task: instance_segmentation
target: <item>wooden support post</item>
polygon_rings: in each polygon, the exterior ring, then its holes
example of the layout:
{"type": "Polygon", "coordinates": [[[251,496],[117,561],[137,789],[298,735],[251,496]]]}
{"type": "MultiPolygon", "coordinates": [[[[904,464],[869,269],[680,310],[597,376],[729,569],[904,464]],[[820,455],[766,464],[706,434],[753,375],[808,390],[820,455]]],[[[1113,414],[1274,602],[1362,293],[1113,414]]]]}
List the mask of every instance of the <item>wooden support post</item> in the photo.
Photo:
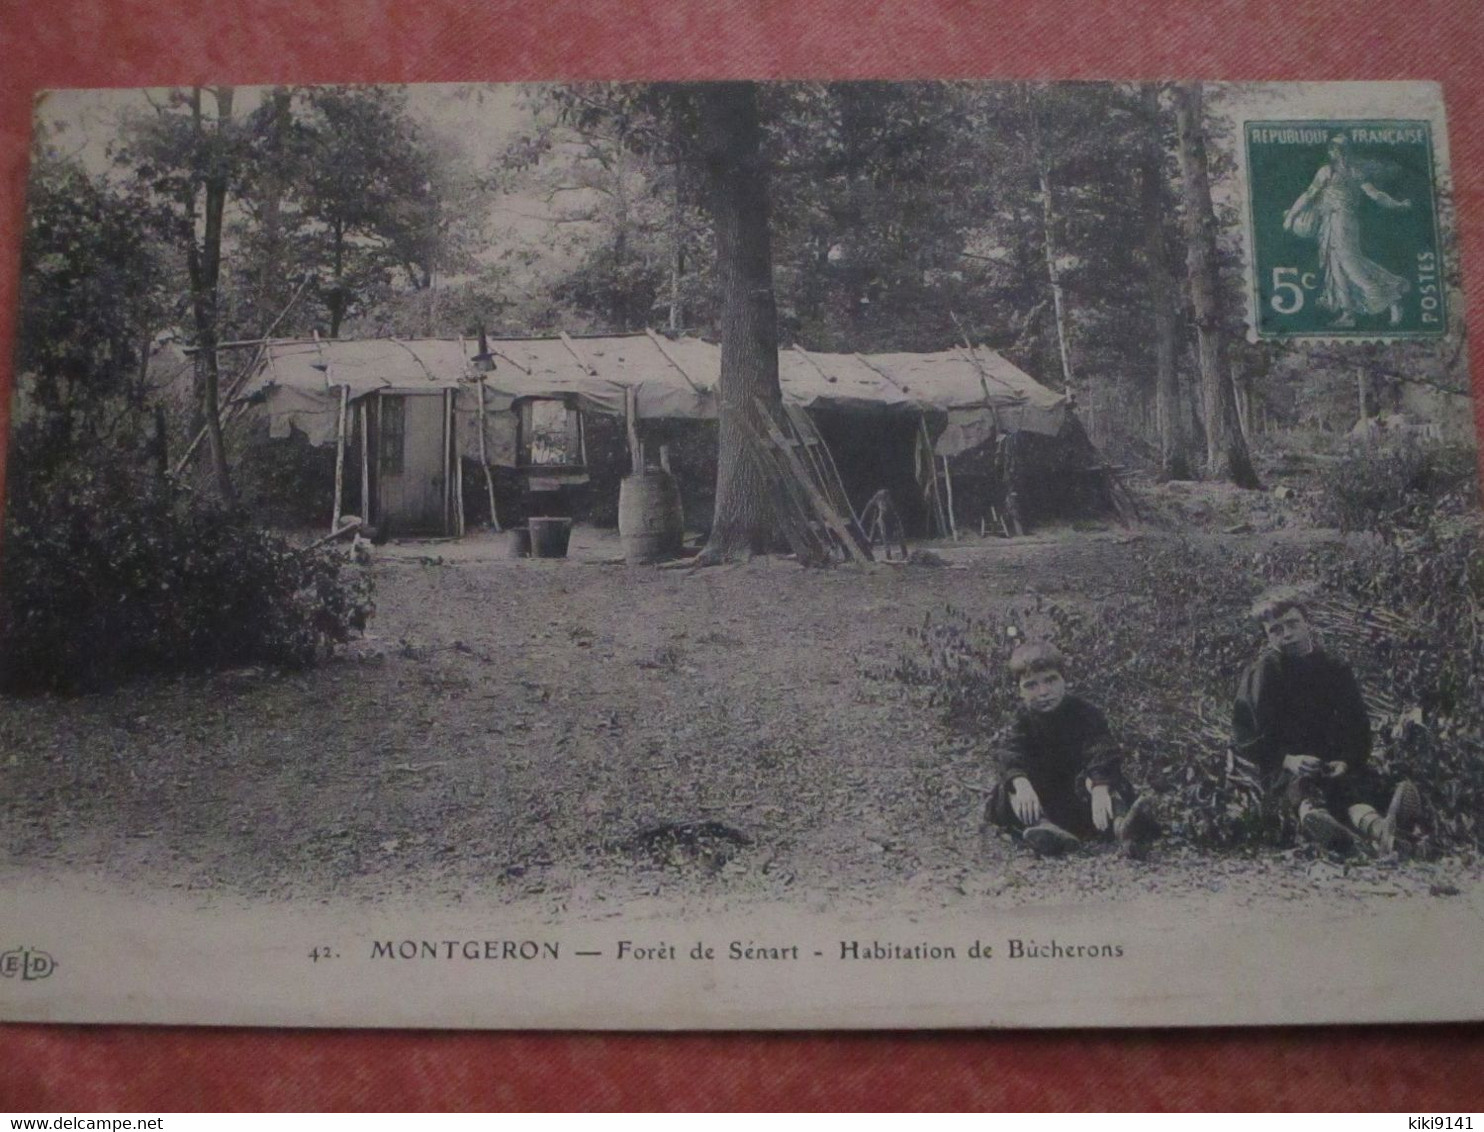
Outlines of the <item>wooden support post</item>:
{"type": "Polygon", "coordinates": [[[947,513],[951,535],[955,543],[959,538],[954,511],[954,503],[952,483],[948,457],[944,455],[943,462],[944,481],[947,497],[947,513]]]}
{"type": "Polygon", "coordinates": [[[337,424],[337,440],[333,508],[331,531],[335,530],[339,527],[342,510],[344,471],[349,393],[349,387],[343,384],[340,388],[340,400],[337,424]]]}
{"type": "Polygon", "coordinates": [[[360,501],[362,522],[367,524],[371,523],[369,460],[369,426],[368,422],[369,410],[368,399],[363,397],[358,406],[361,477],[360,501]]]}
{"type": "Polygon", "coordinates": [[[498,520],[494,484],[488,455],[486,435],[486,412],[485,389],[482,379],[475,384],[478,394],[478,414],[479,454],[487,490],[490,520],[490,524],[493,530],[499,533],[502,529],[498,520]]]}
{"type": "Polygon", "coordinates": [[[625,420],[632,474],[641,474],[644,470],[643,453],[637,429],[637,390],[632,386],[625,386],[625,420]]]}
{"type": "Polygon", "coordinates": [[[445,521],[445,533],[452,534],[456,532],[456,521],[454,515],[454,462],[450,454],[456,447],[453,432],[454,423],[452,407],[453,395],[452,390],[444,390],[444,456],[443,497],[445,521]]]}
{"type": "Polygon", "coordinates": [[[661,468],[668,474],[671,474],[670,457],[670,449],[668,444],[662,444],[659,448],[659,459],[661,468]]]}
{"type": "MultiPolygon", "coordinates": [[[[454,506],[455,532],[458,537],[463,537],[465,532],[464,495],[463,488],[462,459],[455,434],[455,441],[452,456],[454,479],[454,506]]],[[[456,391],[451,395],[456,399],[456,391]]],[[[455,421],[457,420],[455,407],[455,421]]]]}

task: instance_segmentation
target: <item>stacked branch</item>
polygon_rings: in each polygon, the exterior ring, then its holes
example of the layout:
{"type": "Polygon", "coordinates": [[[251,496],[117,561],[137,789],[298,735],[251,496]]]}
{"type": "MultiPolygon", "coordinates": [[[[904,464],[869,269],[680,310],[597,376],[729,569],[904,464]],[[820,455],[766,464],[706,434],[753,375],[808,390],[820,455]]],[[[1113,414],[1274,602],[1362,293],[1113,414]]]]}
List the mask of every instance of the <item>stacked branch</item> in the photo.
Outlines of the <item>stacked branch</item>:
{"type": "Polygon", "coordinates": [[[843,488],[830,472],[833,465],[806,454],[809,446],[789,424],[784,413],[775,414],[761,397],[754,399],[755,413],[737,415],[758,458],[756,462],[772,504],[772,511],[777,531],[803,565],[822,566],[848,561],[869,562],[874,558],[853,514],[843,517],[830,498],[844,498],[843,488]]]}

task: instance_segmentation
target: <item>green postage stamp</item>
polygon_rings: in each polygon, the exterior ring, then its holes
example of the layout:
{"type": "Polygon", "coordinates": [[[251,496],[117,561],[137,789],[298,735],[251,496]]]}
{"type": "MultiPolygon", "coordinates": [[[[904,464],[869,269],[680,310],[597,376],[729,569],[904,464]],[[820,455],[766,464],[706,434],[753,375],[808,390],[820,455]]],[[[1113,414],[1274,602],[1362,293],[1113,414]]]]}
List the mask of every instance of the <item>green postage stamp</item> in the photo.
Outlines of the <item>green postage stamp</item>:
{"type": "Polygon", "coordinates": [[[1255,325],[1260,338],[1321,337],[1419,337],[1443,335],[1447,324],[1437,225],[1431,123],[1420,120],[1330,120],[1246,122],[1246,137],[1255,325]]]}

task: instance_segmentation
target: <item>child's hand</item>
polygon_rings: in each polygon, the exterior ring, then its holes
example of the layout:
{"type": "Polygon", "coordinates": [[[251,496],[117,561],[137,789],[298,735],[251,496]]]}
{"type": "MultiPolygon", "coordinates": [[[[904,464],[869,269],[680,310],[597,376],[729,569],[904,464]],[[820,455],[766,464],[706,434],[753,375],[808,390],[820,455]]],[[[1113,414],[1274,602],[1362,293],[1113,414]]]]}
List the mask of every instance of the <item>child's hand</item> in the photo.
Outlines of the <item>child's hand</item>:
{"type": "Polygon", "coordinates": [[[1010,795],[1012,809],[1019,821],[1024,825],[1033,825],[1040,821],[1043,811],[1038,795],[1027,779],[1018,777],[1012,784],[1010,795]]]}
{"type": "Polygon", "coordinates": [[[1283,768],[1301,778],[1313,777],[1324,773],[1324,763],[1316,757],[1305,755],[1291,755],[1285,757],[1283,761],[1283,768]]]}
{"type": "Polygon", "coordinates": [[[1348,764],[1344,761],[1336,760],[1325,763],[1325,773],[1327,777],[1338,777],[1344,775],[1348,769],[1348,764]]]}
{"type": "Polygon", "coordinates": [[[1101,832],[1108,830],[1113,819],[1113,802],[1108,787],[1103,784],[1092,788],[1091,795],[1091,806],[1093,822],[1097,830],[1101,832]]]}

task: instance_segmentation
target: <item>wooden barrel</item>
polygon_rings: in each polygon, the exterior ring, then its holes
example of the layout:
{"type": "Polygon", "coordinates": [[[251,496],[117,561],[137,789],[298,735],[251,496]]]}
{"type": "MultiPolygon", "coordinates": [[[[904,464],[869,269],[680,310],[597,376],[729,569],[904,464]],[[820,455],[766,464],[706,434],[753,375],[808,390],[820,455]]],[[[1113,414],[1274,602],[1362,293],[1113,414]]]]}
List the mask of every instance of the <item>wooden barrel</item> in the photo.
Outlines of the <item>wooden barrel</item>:
{"type": "Polygon", "coordinates": [[[679,491],[672,477],[662,470],[651,469],[624,478],[620,485],[618,516],[619,533],[626,561],[631,564],[646,564],[677,557],[683,542],[683,518],[679,491]]]}

